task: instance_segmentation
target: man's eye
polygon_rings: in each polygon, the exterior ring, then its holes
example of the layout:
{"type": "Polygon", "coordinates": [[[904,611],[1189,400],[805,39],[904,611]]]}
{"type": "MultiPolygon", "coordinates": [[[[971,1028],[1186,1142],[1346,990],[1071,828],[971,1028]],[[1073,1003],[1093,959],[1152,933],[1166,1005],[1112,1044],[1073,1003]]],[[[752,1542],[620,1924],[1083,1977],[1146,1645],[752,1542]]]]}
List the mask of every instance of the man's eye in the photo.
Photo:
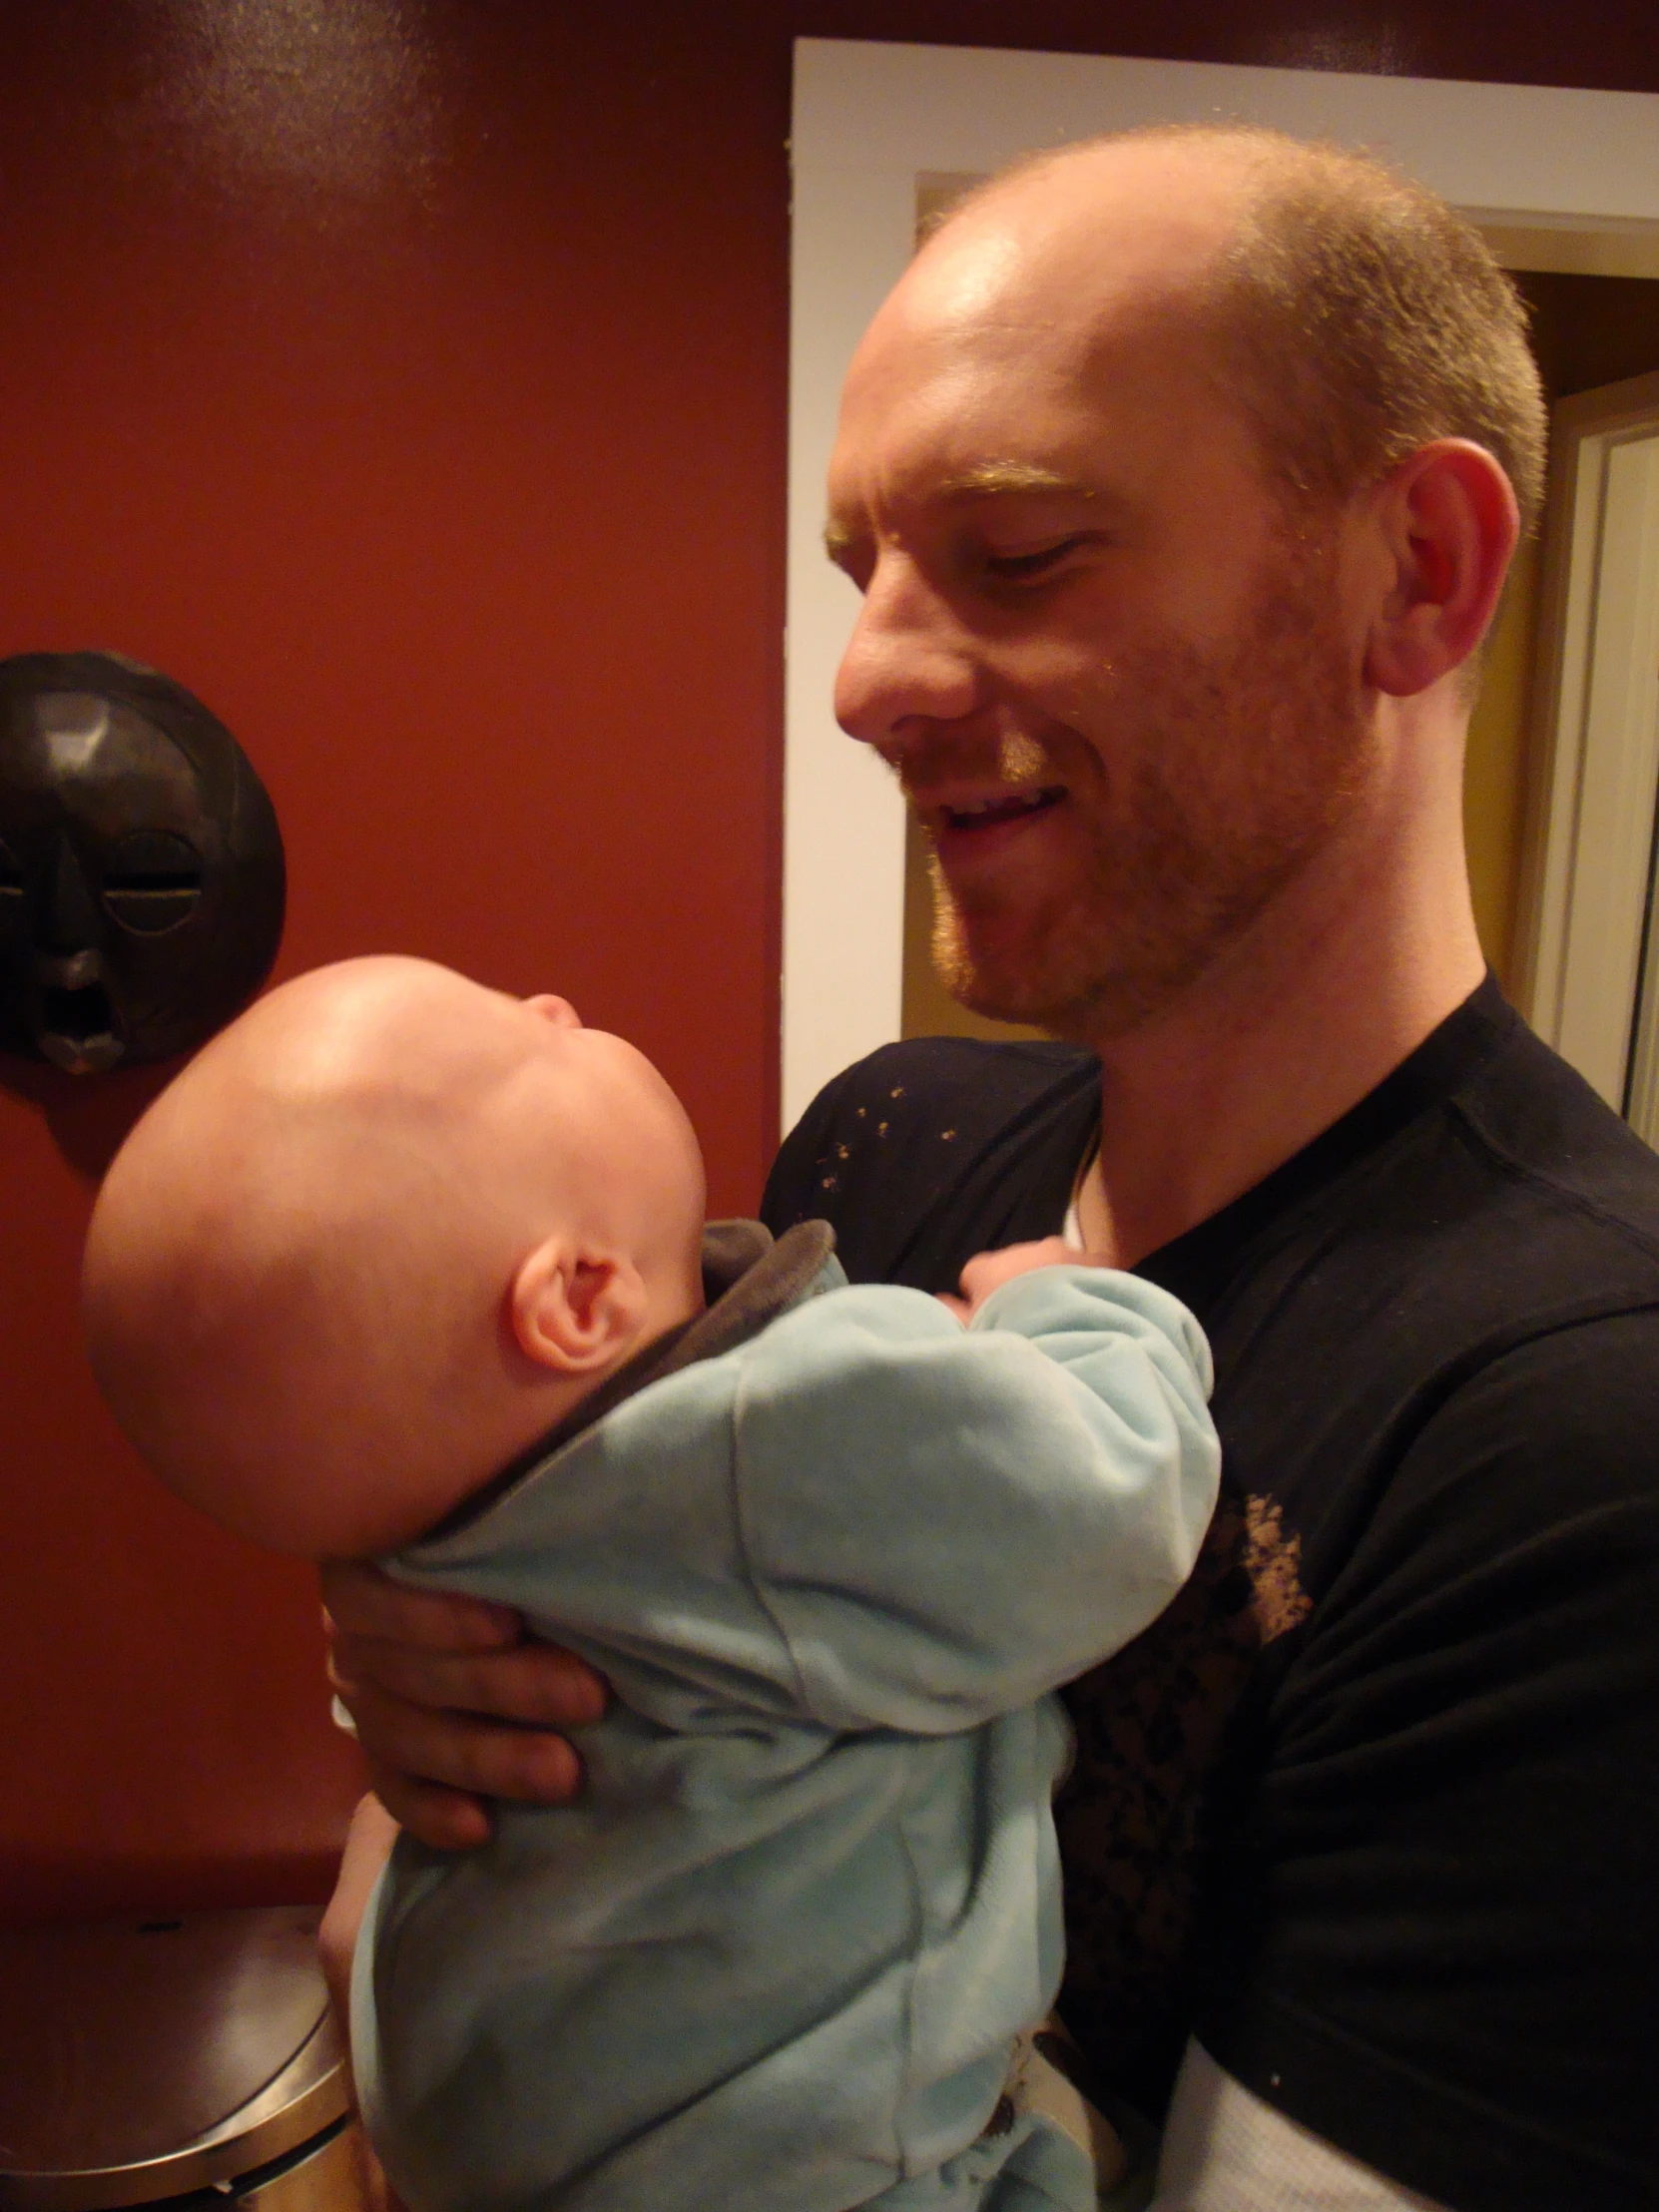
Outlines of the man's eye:
{"type": "Polygon", "coordinates": [[[1088,541],[1088,533],[1078,533],[1027,554],[991,554],[986,557],[986,568],[993,577],[1006,581],[1020,581],[1040,578],[1062,563],[1067,556],[1088,541]]]}

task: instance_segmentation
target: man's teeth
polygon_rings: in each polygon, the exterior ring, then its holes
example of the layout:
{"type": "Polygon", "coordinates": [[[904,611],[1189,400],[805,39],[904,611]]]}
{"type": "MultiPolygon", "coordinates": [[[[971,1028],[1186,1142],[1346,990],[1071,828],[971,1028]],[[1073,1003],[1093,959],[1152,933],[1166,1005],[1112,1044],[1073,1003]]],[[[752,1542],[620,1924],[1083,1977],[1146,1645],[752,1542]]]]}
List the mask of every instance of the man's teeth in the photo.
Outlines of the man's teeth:
{"type": "Polygon", "coordinates": [[[950,823],[958,825],[1008,819],[1035,812],[1053,803],[1064,794],[1056,788],[1045,788],[1036,791],[1006,795],[969,802],[961,806],[944,808],[943,812],[950,823]]]}

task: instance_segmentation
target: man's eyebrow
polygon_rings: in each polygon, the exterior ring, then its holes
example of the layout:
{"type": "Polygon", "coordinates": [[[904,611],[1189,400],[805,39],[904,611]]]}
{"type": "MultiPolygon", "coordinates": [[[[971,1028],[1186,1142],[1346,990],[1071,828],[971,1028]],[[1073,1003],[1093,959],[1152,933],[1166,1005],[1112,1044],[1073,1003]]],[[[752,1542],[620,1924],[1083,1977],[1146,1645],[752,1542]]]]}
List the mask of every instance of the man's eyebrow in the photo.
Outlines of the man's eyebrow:
{"type": "Polygon", "coordinates": [[[1015,494],[1057,494],[1094,499],[1099,496],[1096,488],[1053,469],[1017,460],[991,459],[974,464],[941,480],[934,488],[937,495],[945,498],[982,497],[1015,494]]]}
{"type": "MultiPolygon", "coordinates": [[[[1014,495],[1064,496],[1099,503],[1103,496],[1098,487],[1041,465],[1009,459],[988,459],[951,473],[929,487],[930,496],[944,500],[986,498],[1014,495]]],[[[832,515],[824,525],[823,542],[830,561],[844,566],[859,542],[857,531],[832,515]]]]}

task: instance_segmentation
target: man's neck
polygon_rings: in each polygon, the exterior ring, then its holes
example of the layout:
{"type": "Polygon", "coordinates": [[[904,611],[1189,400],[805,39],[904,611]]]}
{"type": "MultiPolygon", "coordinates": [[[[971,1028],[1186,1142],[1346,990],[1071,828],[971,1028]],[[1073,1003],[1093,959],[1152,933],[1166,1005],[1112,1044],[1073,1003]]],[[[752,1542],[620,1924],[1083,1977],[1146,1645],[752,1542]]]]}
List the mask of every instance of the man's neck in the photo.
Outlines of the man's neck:
{"type": "Polygon", "coordinates": [[[1129,1035],[1102,1044],[1103,1100],[1100,1148],[1079,1192],[1080,1226],[1087,1249],[1127,1267],[1208,1218],[1314,1140],[1402,1062],[1475,988],[1485,971],[1469,904],[1457,828],[1441,809],[1442,833],[1402,838],[1375,821],[1337,838],[1170,1007],[1129,1035]]]}

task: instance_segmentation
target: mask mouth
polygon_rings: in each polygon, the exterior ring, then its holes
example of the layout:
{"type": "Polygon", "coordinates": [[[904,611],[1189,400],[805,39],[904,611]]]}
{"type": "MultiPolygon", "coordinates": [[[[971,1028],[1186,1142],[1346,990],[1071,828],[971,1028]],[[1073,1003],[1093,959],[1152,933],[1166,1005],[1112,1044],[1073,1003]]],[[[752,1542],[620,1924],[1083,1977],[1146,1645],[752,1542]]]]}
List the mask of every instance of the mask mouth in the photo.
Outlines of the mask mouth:
{"type": "MultiPolygon", "coordinates": [[[[36,1044],[46,1059],[66,1072],[77,1075],[99,1072],[114,1066],[124,1057],[126,1047],[110,996],[102,980],[95,976],[82,980],[66,976],[44,982],[38,999],[35,1028],[36,1044]]],[[[71,969],[81,963],[65,962],[71,969]]]]}

